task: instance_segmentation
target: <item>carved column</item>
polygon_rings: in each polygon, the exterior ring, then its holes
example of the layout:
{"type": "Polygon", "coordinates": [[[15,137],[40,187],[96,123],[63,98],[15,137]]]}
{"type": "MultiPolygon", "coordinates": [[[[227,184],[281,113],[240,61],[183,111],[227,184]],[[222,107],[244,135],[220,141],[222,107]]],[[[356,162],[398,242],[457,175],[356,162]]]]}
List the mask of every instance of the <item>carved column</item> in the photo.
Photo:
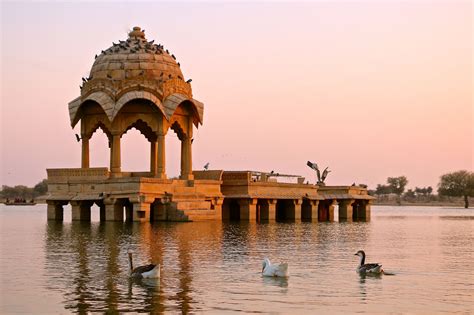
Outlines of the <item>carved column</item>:
{"type": "Polygon", "coordinates": [[[157,175],[158,167],[157,162],[158,148],[157,141],[156,139],[152,139],[150,142],[150,172],[152,177],[156,177],[157,175]]]}
{"type": "Polygon", "coordinates": [[[194,179],[192,172],[192,156],[191,137],[187,135],[185,135],[181,143],[181,179],[190,180],[194,179]]]}
{"type": "Polygon", "coordinates": [[[90,221],[91,217],[91,210],[92,202],[86,201],[71,201],[70,204],[71,204],[72,212],[72,220],[75,221],[90,221]]]}
{"type": "Polygon", "coordinates": [[[105,201],[104,199],[105,211],[105,220],[108,221],[123,221],[123,205],[115,199],[106,199],[105,201]]]}
{"type": "Polygon", "coordinates": [[[300,199],[296,199],[292,201],[293,205],[294,219],[296,220],[301,220],[301,212],[302,200],[300,199]]]}
{"type": "Polygon", "coordinates": [[[89,168],[90,166],[89,147],[89,137],[83,134],[82,135],[81,139],[82,143],[82,148],[81,163],[81,167],[84,168],[89,168]]]}
{"type": "Polygon", "coordinates": [[[117,132],[112,134],[111,152],[110,161],[110,167],[112,174],[117,174],[121,172],[121,152],[120,143],[121,141],[119,132],[117,132]]]}
{"type": "Polygon", "coordinates": [[[268,220],[272,220],[272,221],[276,220],[276,209],[277,199],[269,199],[268,202],[268,220]]]}
{"type": "Polygon", "coordinates": [[[164,179],[166,178],[166,169],[165,148],[165,135],[164,133],[160,133],[158,134],[157,143],[157,151],[158,149],[157,156],[157,173],[156,177],[164,179]]]}
{"type": "Polygon", "coordinates": [[[361,202],[358,213],[357,214],[359,219],[366,221],[370,221],[371,217],[371,208],[372,200],[365,200],[361,202]]]}
{"type": "Polygon", "coordinates": [[[329,205],[328,221],[331,222],[335,221],[334,220],[334,211],[335,207],[337,204],[337,200],[332,200],[332,201],[329,205]]]}
{"type": "Polygon", "coordinates": [[[55,201],[47,201],[47,219],[50,220],[62,221],[63,219],[63,204],[59,202],[55,201]]]}
{"type": "Polygon", "coordinates": [[[311,221],[313,222],[317,222],[318,220],[318,210],[319,200],[310,200],[311,208],[311,221]]]}
{"type": "Polygon", "coordinates": [[[347,199],[345,200],[339,200],[338,205],[339,203],[339,221],[352,221],[353,215],[353,205],[355,201],[356,200],[351,199],[347,199]]]}
{"type": "Polygon", "coordinates": [[[245,221],[256,221],[257,217],[257,199],[241,199],[239,200],[240,212],[240,220],[245,221]]]}

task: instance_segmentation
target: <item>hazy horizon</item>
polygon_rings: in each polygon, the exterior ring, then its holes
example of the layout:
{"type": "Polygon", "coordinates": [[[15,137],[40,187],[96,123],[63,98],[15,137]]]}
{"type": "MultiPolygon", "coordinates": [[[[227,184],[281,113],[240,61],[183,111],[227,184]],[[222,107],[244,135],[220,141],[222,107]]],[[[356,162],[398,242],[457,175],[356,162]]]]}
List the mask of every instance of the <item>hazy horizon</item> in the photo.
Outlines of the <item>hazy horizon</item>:
{"type": "MultiPolygon", "coordinates": [[[[366,2],[319,2],[307,3],[135,3],[43,2],[1,3],[1,74],[0,185],[24,184],[31,186],[46,177],[46,168],[80,167],[81,147],[73,135],[80,130],[79,124],[71,130],[67,104],[79,95],[81,78],[88,75],[96,54],[119,40],[126,39],[128,30],[137,25],[145,29],[147,39],[160,43],[176,55],[186,80],[191,77],[194,97],[205,104],[203,125],[195,133],[193,147],[193,169],[200,169],[208,161],[211,169],[271,171],[301,175],[314,182],[314,174],[306,165],[307,160],[316,161],[321,168],[328,166],[332,170],[327,179],[327,185],[349,185],[354,182],[367,184],[371,188],[384,183],[387,177],[405,176],[409,179],[408,187],[436,187],[440,175],[461,169],[472,170],[474,162],[472,86],[472,5],[470,1],[366,2]]],[[[149,143],[134,128],[122,137],[122,170],[149,170],[149,143]]],[[[91,139],[91,166],[109,166],[109,155],[106,136],[98,131],[91,139]]],[[[179,174],[180,153],[176,137],[170,132],[167,138],[167,173],[170,178],[179,174]]]]}

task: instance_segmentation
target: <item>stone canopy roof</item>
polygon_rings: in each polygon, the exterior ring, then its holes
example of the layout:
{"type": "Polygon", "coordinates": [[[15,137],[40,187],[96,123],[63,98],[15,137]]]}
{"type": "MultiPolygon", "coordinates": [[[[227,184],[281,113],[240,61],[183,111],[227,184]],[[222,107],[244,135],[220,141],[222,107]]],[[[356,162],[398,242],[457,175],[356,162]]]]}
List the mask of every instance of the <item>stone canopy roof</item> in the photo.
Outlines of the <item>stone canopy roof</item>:
{"type": "Polygon", "coordinates": [[[134,27],[127,40],[121,40],[117,43],[113,42],[111,46],[96,56],[88,78],[83,78],[80,96],[69,103],[69,110],[72,127],[81,119],[80,107],[86,101],[91,100],[100,104],[110,121],[114,119],[123,105],[133,99],[146,99],[154,103],[168,120],[182,101],[190,101],[194,106],[196,113],[194,122],[196,126],[203,121],[203,104],[192,98],[192,91],[190,81],[186,81],[181,71],[180,64],[176,61],[176,57],[160,44],[146,40],[144,31],[139,27],[134,27]]]}

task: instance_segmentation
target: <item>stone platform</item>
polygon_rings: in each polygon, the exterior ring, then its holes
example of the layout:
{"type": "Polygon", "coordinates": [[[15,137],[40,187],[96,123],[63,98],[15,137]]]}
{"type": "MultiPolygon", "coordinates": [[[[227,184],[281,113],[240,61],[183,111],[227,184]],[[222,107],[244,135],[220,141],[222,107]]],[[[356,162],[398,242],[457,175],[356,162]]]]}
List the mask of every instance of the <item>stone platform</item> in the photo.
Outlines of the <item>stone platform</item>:
{"type": "Polygon", "coordinates": [[[210,170],[210,171],[193,171],[193,180],[169,179],[154,178],[149,172],[124,172],[112,174],[107,168],[81,168],[77,169],[48,169],[48,220],[63,220],[63,206],[69,203],[72,208],[72,219],[90,221],[91,207],[95,203],[100,209],[100,219],[106,221],[185,221],[208,220],[241,220],[252,221],[279,220],[334,221],[334,207],[339,204],[339,221],[370,220],[370,203],[373,197],[369,196],[366,189],[355,186],[320,186],[304,183],[304,178],[298,176],[296,184],[279,182],[268,174],[263,172],[210,170]]]}

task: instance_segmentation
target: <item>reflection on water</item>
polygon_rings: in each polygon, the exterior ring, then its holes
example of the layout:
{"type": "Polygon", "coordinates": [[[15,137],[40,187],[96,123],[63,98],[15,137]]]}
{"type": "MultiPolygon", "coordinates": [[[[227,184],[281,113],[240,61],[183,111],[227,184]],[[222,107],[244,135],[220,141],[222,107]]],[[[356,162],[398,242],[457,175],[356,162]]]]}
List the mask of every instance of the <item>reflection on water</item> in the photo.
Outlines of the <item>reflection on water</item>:
{"type": "Polygon", "coordinates": [[[26,313],[97,312],[223,312],[305,313],[317,311],[325,313],[352,312],[386,313],[390,312],[435,313],[468,312],[473,310],[474,259],[474,212],[456,209],[423,208],[418,209],[399,207],[374,207],[372,222],[337,223],[253,223],[215,222],[136,224],[109,222],[47,222],[43,205],[21,210],[17,207],[1,208],[1,293],[0,313],[22,312],[26,313]],[[133,280],[129,278],[128,251],[134,252],[134,262],[137,266],[152,262],[161,265],[161,279],[133,280]],[[368,261],[380,263],[396,276],[359,275],[355,271],[359,259],[353,255],[359,248],[366,251],[368,261]],[[262,277],[260,273],[263,256],[277,262],[289,262],[290,278],[262,277]]]}

